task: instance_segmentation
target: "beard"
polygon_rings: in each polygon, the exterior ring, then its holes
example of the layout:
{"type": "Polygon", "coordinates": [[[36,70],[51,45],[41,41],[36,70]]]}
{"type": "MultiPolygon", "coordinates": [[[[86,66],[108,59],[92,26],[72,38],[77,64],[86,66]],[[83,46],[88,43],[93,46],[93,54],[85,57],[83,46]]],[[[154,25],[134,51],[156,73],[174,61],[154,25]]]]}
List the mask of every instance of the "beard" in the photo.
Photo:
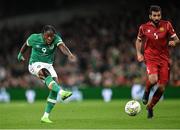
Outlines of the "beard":
{"type": "Polygon", "coordinates": [[[161,20],[151,20],[155,26],[158,26],[160,21],[161,20]]]}

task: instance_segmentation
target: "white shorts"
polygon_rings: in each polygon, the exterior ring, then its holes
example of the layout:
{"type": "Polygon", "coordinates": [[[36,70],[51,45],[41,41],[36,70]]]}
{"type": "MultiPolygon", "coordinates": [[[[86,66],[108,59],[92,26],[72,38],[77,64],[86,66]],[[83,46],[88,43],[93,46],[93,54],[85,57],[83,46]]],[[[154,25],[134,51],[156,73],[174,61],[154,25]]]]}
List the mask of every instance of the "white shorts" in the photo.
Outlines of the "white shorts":
{"type": "Polygon", "coordinates": [[[55,71],[53,66],[52,65],[52,64],[45,63],[41,62],[36,62],[30,65],[30,63],[28,67],[30,73],[37,76],[38,77],[39,77],[38,74],[39,72],[42,68],[46,68],[50,73],[52,77],[57,77],[57,75],[56,71],[55,71]]]}

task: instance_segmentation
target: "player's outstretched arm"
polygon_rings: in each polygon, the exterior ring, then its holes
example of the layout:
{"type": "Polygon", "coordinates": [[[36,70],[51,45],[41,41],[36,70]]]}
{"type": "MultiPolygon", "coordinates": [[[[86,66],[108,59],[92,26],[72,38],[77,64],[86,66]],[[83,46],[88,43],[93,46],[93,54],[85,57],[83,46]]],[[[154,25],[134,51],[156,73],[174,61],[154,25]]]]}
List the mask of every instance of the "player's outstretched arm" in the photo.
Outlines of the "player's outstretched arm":
{"type": "Polygon", "coordinates": [[[137,59],[140,63],[141,62],[144,60],[144,57],[141,51],[142,49],[142,41],[141,40],[137,38],[136,42],[135,43],[137,55],[137,59]]]}
{"type": "Polygon", "coordinates": [[[25,59],[23,55],[28,48],[26,41],[21,48],[20,51],[21,52],[19,52],[17,57],[18,61],[25,61],[25,59]]]}
{"type": "Polygon", "coordinates": [[[61,50],[64,55],[67,55],[69,60],[73,62],[76,61],[76,57],[72,54],[68,47],[63,43],[60,43],[62,44],[58,44],[60,45],[58,46],[60,50],[61,50]]]}

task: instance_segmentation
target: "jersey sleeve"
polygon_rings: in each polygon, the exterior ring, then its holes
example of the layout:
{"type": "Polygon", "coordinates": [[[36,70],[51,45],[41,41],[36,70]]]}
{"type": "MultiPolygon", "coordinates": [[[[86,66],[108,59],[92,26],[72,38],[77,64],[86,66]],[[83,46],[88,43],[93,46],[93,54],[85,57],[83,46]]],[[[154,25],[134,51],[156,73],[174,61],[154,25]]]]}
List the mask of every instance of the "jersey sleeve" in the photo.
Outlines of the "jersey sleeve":
{"type": "Polygon", "coordinates": [[[27,46],[32,46],[33,43],[32,43],[34,35],[33,37],[33,33],[32,35],[30,35],[26,41],[27,46]]]}
{"type": "Polygon", "coordinates": [[[169,36],[172,38],[176,36],[176,34],[171,23],[169,21],[167,24],[167,28],[169,36]]]}
{"type": "Polygon", "coordinates": [[[143,31],[143,27],[142,24],[139,28],[138,35],[137,34],[137,39],[142,40],[142,39],[144,35],[143,31]]]}
{"type": "Polygon", "coordinates": [[[55,35],[55,42],[56,46],[58,46],[63,43],[63,42],[60,36],[59,35],[55,35]]]}

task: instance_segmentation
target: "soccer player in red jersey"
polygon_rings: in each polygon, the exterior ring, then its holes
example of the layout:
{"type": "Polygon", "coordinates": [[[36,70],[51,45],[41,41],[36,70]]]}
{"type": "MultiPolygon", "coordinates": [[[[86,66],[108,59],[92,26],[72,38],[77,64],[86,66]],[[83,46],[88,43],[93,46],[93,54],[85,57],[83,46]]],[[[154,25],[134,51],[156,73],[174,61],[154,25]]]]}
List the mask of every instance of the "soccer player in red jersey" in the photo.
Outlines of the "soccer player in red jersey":
{"type": "Polygon", "coordinates": [[[159,100],[161,97],[164,91],[165,87],[168,82],[169,78],[169,56],[168,47],[171,46],[175,46],[178,42],[179,44],[179,39],[176,34],[170,22],[169,21],[161,20],[161,9],[160,7],[156,5],[152,5],[149,10],[149,22],[142,24],[139,28],[138,36],[137,37],[136,42],[137,60],[140,62],[144,61],[146,65],[146,69],[148,77],[147,81],[146,82],[146,86],[142,101],[143,101],[143,104],[147,104],[148,118],[152,118],[153,116],[153,108],[159,100]],[[156,83],[158,86],[158,88],[154,94],[151,101],[149,102],[148,102],[150,90],[156,83]],[[143,54],[142,52],[143,49],[143,54]]]}

